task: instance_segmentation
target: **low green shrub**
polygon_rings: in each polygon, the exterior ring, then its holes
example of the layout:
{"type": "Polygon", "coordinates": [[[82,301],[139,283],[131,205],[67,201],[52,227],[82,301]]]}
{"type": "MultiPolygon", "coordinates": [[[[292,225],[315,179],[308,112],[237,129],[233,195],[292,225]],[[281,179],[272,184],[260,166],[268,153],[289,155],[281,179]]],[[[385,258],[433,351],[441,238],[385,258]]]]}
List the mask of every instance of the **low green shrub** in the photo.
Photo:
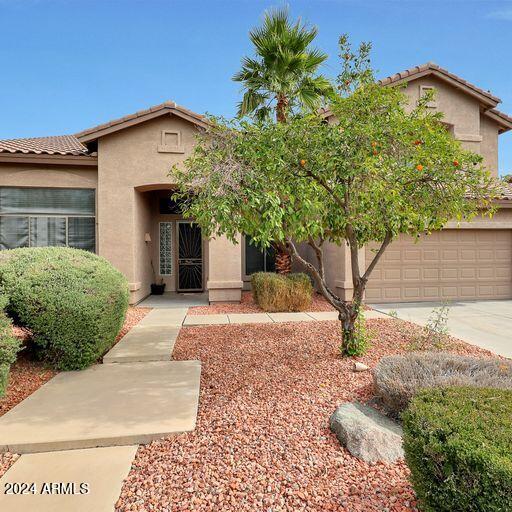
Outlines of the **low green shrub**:
{"type": "Polygon", "coordinates": [[[128,286],[125,277],[107,261],[89,252],[70,248],[45,247],[41,248],[24,248],[0,252],[0,291],[8,300],[7,311],[17,324],[28,328],[33,333],[33,341],[41,357],[57,369],[68,370],[85,368],[93,363],[112,346],[124,320],[128,304],[128,286]]]}
{"type": "Polygon", "coordinates": [[[428,512],[503,512],[512,510],[512,391],[485,388],[452,387],[424,390],[413,399],[409,408],[403,415],[405,458],[411,472],[410,478],[419,500],[421,509],[428,512]]]}
{"type": "Polygon", "coordinates": [[[0,397],[4,395],[7,387],[10,368],[11,364],[15,362],[17,354],[21,348],[21,342],[13,335],[12,328],[12,323],[3,310],[8,302],[4,296],[0,296],[0,397]]]}
{"type": "Polygon", "coordinates": [[[342,356],[355,357],[359,357],[365,354],[370,346],[371,342],[374,337],[374,332],[367,327],[366,321],[364,315],[364,311],[361,309],[358,314],[355,324],[354,338],[345,345],[343,342],[339,349],[342,356]]]}
{"type": "Polygon", "coordinates": [[[391,414],[398,416],[408,405],[413,396],[421,389],[428,388],[456,386],[469,386],[487,388],[512,389],[512,361],[495,358],[480,358],[464,356],[445,352],[413,352],[402,355],[396,355],[383,357],[376,366],[373,373],[375,391],[391,414]]]}
{"type": "Polygon", "coordinates": [[[256,302],[264,311],[271,312],[284,312],[303,311],[308,309],[312,302],[313,288],[310,278],[306,274],[300,273],[283,275],[274,273],[259,272],[252,275],[251,281],[254,298],[256,302]]]}

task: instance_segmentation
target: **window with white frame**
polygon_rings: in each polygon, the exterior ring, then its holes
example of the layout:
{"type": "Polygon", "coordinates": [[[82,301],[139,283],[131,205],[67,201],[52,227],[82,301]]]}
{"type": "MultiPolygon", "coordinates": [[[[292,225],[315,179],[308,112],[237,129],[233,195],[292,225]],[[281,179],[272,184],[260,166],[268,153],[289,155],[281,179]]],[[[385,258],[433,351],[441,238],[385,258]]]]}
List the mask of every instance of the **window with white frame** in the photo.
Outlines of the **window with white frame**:
{"type": "Polygon", "coordinates": [[[0,250],[24,247],[66,246],[94,252],[96,244],[95,211],[95,191],[91,189],[1,187],[0,188],[0,250]]]}
{"type": "Polygon", "coordinates": [[[172,238],[173,222],[160,222],[159,227],[159,263],[160,275],[172,275],[172,238]]]}

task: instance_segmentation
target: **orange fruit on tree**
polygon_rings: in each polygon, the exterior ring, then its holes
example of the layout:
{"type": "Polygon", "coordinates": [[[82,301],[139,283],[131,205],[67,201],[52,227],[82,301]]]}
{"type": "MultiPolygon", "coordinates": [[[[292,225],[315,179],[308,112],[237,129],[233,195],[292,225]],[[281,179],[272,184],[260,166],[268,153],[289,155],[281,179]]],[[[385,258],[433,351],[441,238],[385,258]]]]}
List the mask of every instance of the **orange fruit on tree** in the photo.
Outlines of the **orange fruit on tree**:
{"type": "Polygon", "coordinates": [[[300,164],[303,168],[306,164],[306,160],[302,159],[300,160],[300,164]]]}
{"type": "Polygon", "coordinates": [[[423,169],[424,168],[422,164],[418,164],[416,167],[416,168],[418,171],[422,171],[423,169]]]}
{"type": "Polygon", "coordinates": [[[454,166],[457,167],[459,166],[459,162],[456,160],[454,160],[453,163],[454,166]]]}

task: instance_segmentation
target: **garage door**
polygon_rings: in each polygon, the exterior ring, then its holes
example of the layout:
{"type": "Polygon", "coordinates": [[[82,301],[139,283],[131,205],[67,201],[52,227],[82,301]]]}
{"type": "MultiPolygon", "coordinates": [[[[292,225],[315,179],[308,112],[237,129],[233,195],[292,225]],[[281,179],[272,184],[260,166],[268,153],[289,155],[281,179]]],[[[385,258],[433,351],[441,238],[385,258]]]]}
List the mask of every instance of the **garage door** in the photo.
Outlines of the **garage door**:
{"type": "MultiPolygon", "coordinates": [[[[417,244],[409,237],[402,236],[388,247],[381,260],[374,270],[368,284],[366,298],[367,302],[435,301],[445,299],[469,300],[474,299],[512,299],[512,230],[482,230],[450,229],[422,237],[417,244]]],[[[375,253],[369,246],[366,250],[366,261],[370,262],[375,253]]]]}

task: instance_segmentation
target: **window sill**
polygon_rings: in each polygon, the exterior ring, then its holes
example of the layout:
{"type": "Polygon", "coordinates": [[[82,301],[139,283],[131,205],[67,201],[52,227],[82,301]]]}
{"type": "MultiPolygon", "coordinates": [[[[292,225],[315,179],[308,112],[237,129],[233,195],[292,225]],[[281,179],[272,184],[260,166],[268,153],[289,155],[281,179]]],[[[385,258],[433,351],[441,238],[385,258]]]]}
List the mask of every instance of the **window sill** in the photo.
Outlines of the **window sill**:
{"type": "Polygon", "coordinates": [[[174,146],[162,145],[158,145],[156,150],[160,153],[168,153],[181,154],[185,153],[185,151],[183,147],[174,146]]]}

